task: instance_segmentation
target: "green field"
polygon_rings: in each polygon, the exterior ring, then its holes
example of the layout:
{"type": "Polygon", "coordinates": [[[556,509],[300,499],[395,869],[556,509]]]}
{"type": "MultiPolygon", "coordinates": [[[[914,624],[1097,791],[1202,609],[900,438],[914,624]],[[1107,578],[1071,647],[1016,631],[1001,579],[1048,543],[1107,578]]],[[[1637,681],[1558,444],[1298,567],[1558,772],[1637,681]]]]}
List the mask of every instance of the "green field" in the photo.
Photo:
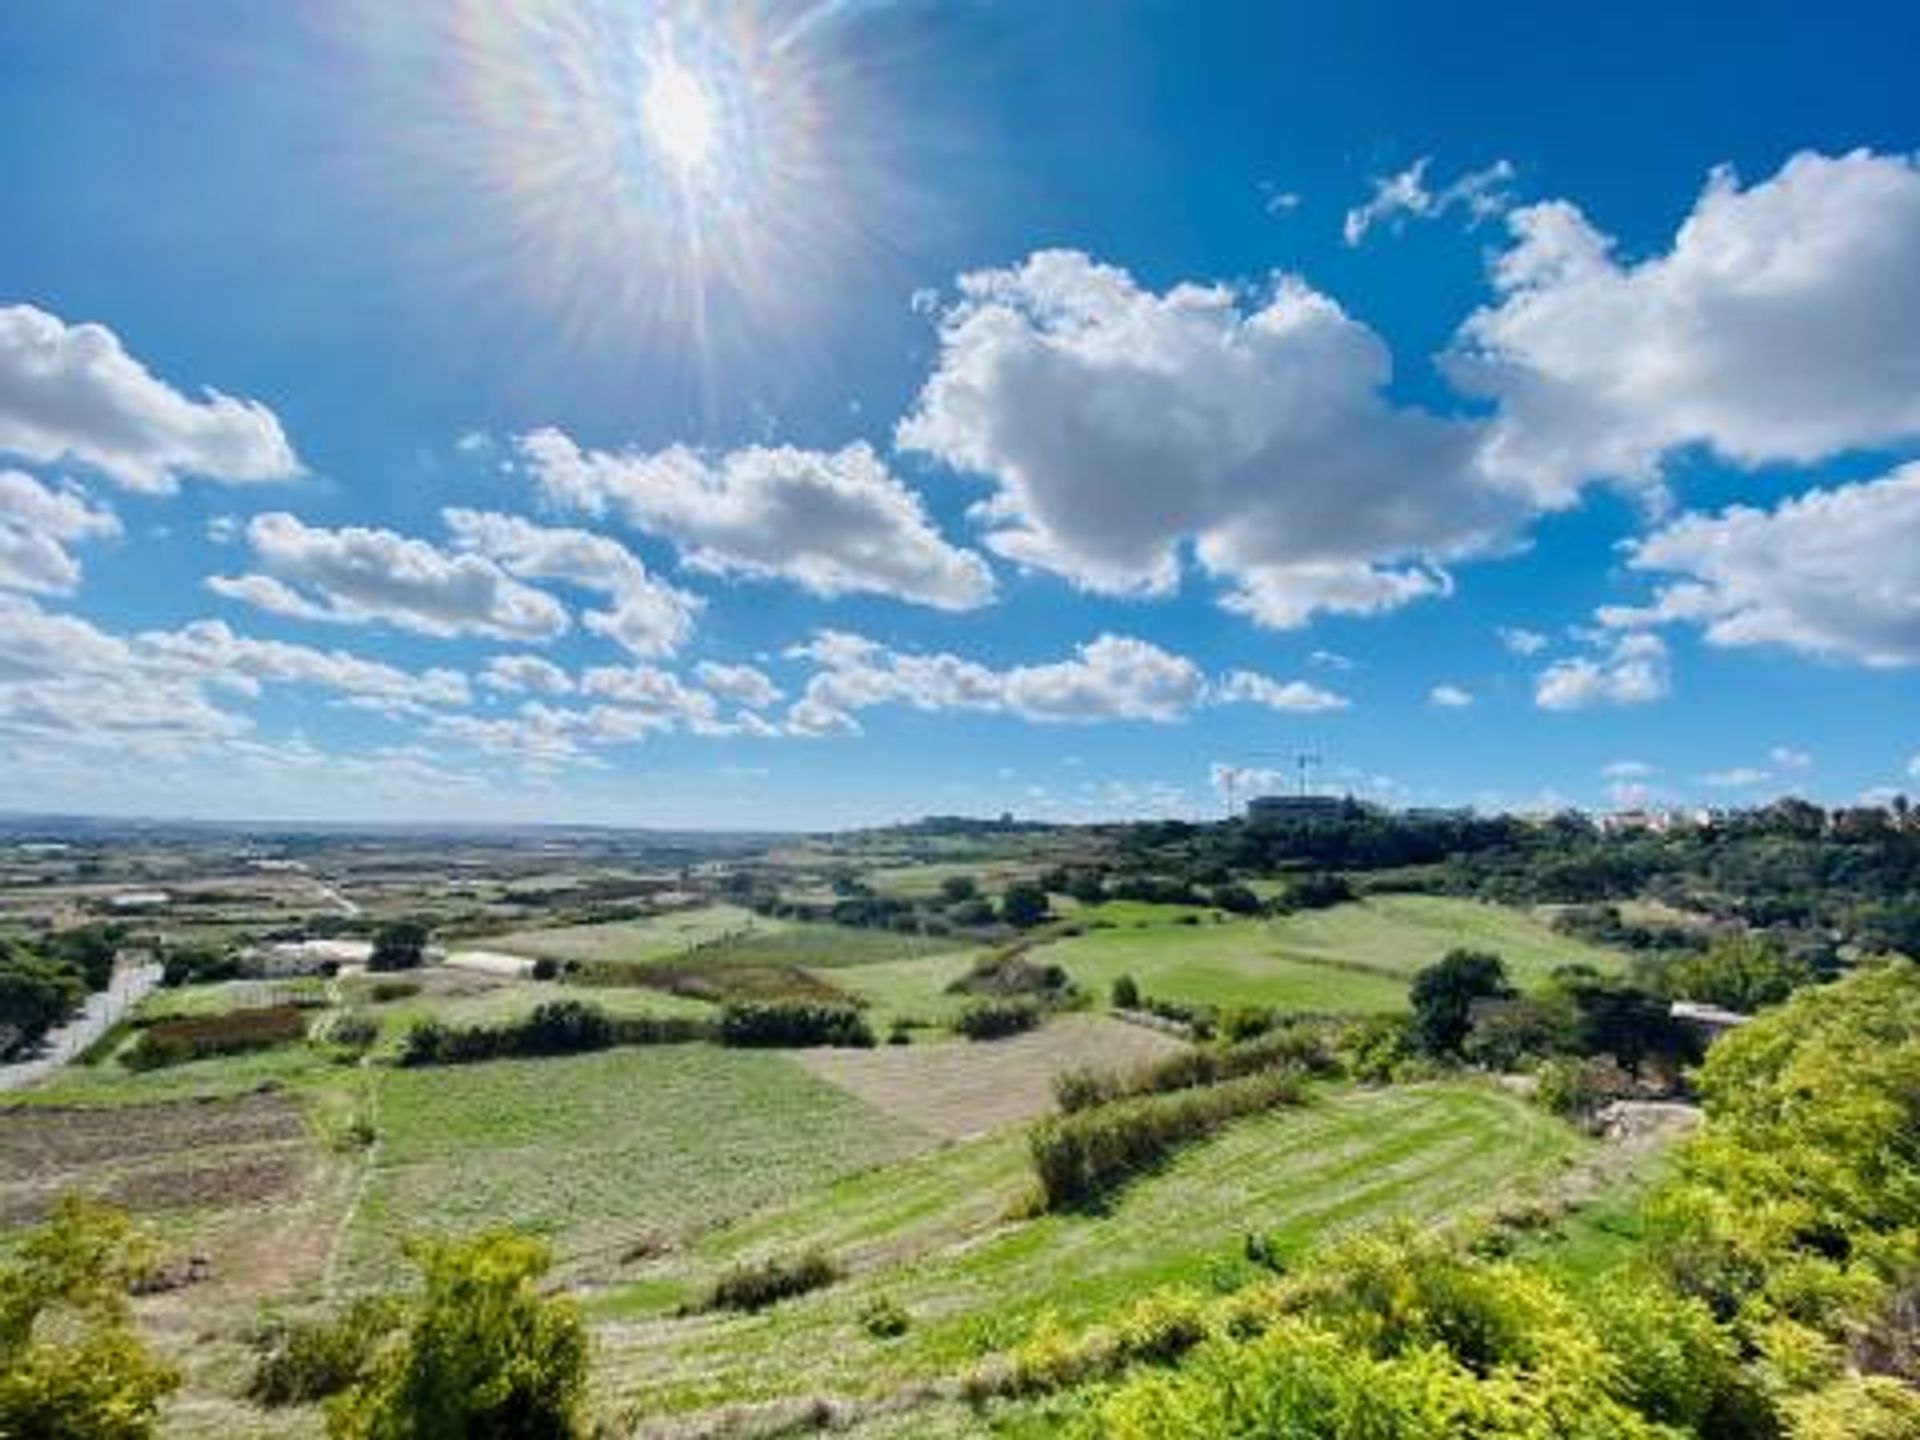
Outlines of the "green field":
{"type": "Polygon", "coordinates": [[[1103,997],[1118,976],[1129,973],[1149,996],[1218,1005],[1266,1005],[1309,1011],[1366,1013],[1401,1007],[1411,975],[1459,946],[1500,954],[1517,984],[1537,985],[1559,964],[1584,963],[1609,972],[1624,968],[1625,956],[1553,932],[1548,925],[1521,911],[1446,897],[1395,895],[1272,919],[1225,919],[1189,907],[1109,904],[1089,908],[1075,919],[1090,929],[1032,951],[1034,960],[1060,963],[1080,985],[1103,997]],[[1198,924],[1180,924],[1182,915],[1196,917],[1198,924]]]}
{"type": "Polygon", "coordinates": [[[671,1257],[631,1289],[610,1291],[596,1301],[609,1386],[621,1402],[668,1410],[818,1391],[870,1394],[964,1367],[981,1354],[1016,1344],[1048,1316],[1073,1326],[1096,1322],[1151,1286],[1174,1284],[1205,1290],[1242,1284],[1255,1273],[1240,1253],[1248,1232],[1266,1234],[1290,1257],[1347,1230],[1401,1218],[1429,1224],[1493,1203],[1553,1174],[1584,1144],[1572,1131],[1491,1086],[1448,1084],[1328,1093],[1310,1107],[1243,1122],[1123,1192],[1109,1213],[1005,1220],[1027,1181],[1024,1140],[1018,1133],[965,1144],[852,1179],[706,1236],[688,1256],[671,1257]],[[853,1272],[844,1283],[755,1317],[667,1315],[730,1261],[824,1247],[853,1272]],[[884,1293],[915,1319],[905,1338],[873,1340],[857,1324],[862,1306],[884,1293]]]}
{"type": "Polygon", "coordinates": [[[631,1245],[715,1224],[852,1172],[926,1147],[930,1139],[807,1074],[784,1055],[694,1045],[617,1050],[566,1058],[496,1062],[450,1069],[378,1071],[378,1143],[355,1227],[353,1265],[361,1273],[384,1273],[405,1233],[508,1225],[549,1236],[561,1264],[572,1273],[605,1273],[631,1245]]]}
{"type": "Polygon", "coordinates": [[[482,948],[555,961],[607,961],[639,963],[671,957],[698,945],[743,932],[777,931],[786,928],[786,922],[757,915],[741,907],[721,904],[663,914],[638,920],[521,931],[487,938],[482,948]]]}

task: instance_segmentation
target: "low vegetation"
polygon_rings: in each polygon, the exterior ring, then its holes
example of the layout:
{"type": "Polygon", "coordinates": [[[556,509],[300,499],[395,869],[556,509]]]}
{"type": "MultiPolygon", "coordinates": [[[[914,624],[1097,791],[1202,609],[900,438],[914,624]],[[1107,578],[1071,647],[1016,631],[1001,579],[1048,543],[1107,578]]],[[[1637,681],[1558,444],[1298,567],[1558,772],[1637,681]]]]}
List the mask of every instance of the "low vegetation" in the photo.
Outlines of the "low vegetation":
{"type": "Polygon", "coordinates": [[[298,1043],[306,1038],[309,1019],[301,1008],[291,1005],[275,1005],[235,1010],[223,1014],[187,1017],[157,1022],[142,1029],[135,1043],[124,1052],[123,1063],[132,1070],[150,1070],[215,1056],[240,1054],[298,1043]]]}
{"type": "Polygon", "coordinates": [[[829,1286],[841,1277],[842,1271],[824,1252],[812,1250],[794,1257],[771,1257],[730,1269],[715,1282],[707,1298],[706,1308],[720,1310],[758,1311],[778,1302],[829,1286]]]}

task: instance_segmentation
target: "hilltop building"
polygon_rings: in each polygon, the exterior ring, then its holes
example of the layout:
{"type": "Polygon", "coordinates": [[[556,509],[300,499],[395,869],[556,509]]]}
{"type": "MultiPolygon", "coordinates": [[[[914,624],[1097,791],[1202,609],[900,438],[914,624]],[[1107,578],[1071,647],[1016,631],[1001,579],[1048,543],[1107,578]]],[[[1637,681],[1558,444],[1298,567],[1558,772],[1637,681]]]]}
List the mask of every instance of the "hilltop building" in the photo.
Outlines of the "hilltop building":
{"type": "Polygon", "coordinates": [[[1264,796],[1252,798],[1246,805],[1246,817],[1249,823],[1258,826],[1324,822],[1338,820],[1345,812],[1347,801],[1339,796],[1302,794],[1264,796]]]}

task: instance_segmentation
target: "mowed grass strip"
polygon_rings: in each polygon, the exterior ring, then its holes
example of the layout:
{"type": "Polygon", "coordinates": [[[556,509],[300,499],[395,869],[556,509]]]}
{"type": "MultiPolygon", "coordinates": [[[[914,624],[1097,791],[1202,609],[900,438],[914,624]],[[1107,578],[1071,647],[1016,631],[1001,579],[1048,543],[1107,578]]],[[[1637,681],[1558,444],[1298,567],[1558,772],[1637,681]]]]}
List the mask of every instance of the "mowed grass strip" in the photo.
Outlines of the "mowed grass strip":
{"type": "Polygon", "coordinates": [[[1257,1005],[1329,1013],[1375,1013],[1404,1007],[1411,976],[1456,948],[1483,949],[1501,955],[1515,981],[1525,987],[1541,984],[1558,965],[1578,963],[1617,973],[1627,963],[1623,954],[1555,933],[1548,924],[1523,911],[1450,897],[1395,895],[1267,920],[1257,919],[1179,923],[1187,907],[1132,907],[1124,917],[1108,917],[1113,928],[1092,929],[1035,950],[1032,959],[1062,964],[1078,983],[1101,996],[1118,976],[1129,973],[1149,996],[1222,1006],[1257,1005]]]}
{"type": "Polygon", "coordinates": [[[564,1274],[576,1279],[604,1278],[616,1271],[621,1253],[645,1239],[675,1243],[688,1234],[812,1190],[854,1171],[909,1155],[930,1145],[932,1138],[810,1075],[785,1055],[696,1045],[614,1050],[576,1057],[488,1062],[449,1071],[383,1071],[379,1078],[379,1138],[351,1252],[353,1274],[380,1279],[391,1273],[401,1238],[422,1231],[460,1231],[504,1225],[550,1238],[564,1274]]]}
{"type": "MultiPolygon", "coordinates": [[[[1016,1345],[1048,1314],[1076,1327],[1106,1319],[1148,1288],[1172,1283],[1206,1289],[1243,1282],[1253,1273],[1241,1253],[1246,1235],[1256,1231],[1293,1256],[1343,1233],[1401,1218],[1425,1225],[1489,1206],[1554,1173],[1586,1143],[1568,1128],[1489,1085],[1448,1083],[1326,1093],[1313,1106],[1240,1122],[1123,1191],[1106,1214],[1004,1219],[1031,1179],[1017,1131],[842,1182],[805,1201],[716,1233],[662,1271],[690,1287],[737,1258],[820,1245],[852,1271],[841,1285],[747,1321],[725,1318],[626,1320],[601,1327],[605,1374],[619,1401],[649,1411],[678,1411],[811,1392],[871,1393],[964,1368],[984,1353],[1016,1345]],[[907,1335],[876,1341],[858,1326],[861,1309],[879,1295],[889,1296],[913,1317],[907,1335]]],[[[618,1313],[618,1295],[601,1312],[618,1313]]]]}
{"type": "Polygon", "coordinates": [[[779,932],[787,922],[760,916],[744,908],[730,905],[713,905],[634,920],[527,930],[486,939],[487,948],[505,953],[560,961],[641,963],[674,956],[693,947],[744,932],[779,932]]]}

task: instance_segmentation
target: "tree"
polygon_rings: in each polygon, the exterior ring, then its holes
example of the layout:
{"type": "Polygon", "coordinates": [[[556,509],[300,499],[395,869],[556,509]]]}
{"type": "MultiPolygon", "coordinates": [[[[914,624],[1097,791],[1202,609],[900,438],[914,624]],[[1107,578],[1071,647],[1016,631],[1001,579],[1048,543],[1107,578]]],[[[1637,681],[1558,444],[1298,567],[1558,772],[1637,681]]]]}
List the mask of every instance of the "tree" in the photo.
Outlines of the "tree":
{"type": "Polygon", "coordinates": [[[953,875],[943,879],[940,888],[941,900],[948,906],[975,899],[978,894],[977,883],[971,875],[953,875]]]}
{"type": "Polygon", "coordinates": [[[1049,907],[1047,892],[1032,882],[1014,882],[1007,887],[1003,894],[1001,906],[1001,916],[1008,924],[1024,929],[1039,924],[1048,917],[1049,907]]]}
{"type": "Polygon", "coordinates": [[[1414,1012],[1414,1035],[1421,1049],[1435,1056],[1457,1056],[1472,1028],[1474,1003],[1478,1001],[1509,999],[1515,994],[1500,957],[1485,952],[1457,949],[1448,953],[1440,962],[1417,973],[1410,993],[1414,1012]]]}
{"type": "Polygon", "coordinates": [[[1812,967],[1785,953],[1777,944],[1762,938],[1743,934],[1718,937],[1704,952],[1670,961],[1659,973],[1660,988],[1666,995],[1715,1005],[1748,1013],[1785,1000],[1797,987],[1814,981],[1812,967]]]}
{"type": "Polygon", "coordinates": [[[371,971],[395,971],[416,968],[422,964],[429,934],[425,926],[415,921],[402,920],[385,923],[376,931],[367,967],[371,971]]]}
{"type": "Polygon", "coordinates": [[[150,1250],[121,1212],[69,1195],[59,1203],[48,1223],[28,1234],[0,1275],[0,1435],[50,1440],[140,1440],[152,1434],[160,1401],[178,1385],[177,1373],[149,1355],[131,1329],[127,1296],[128,1284],[150,1264],[150,1250]]]}
{"type": "Polygon", "coordinates": [[[49,1030],[65,1021],[84,1001],[87,987],[74,971],[23,949],[13,949],[0,941],[0,1061],[34,1053],[49,1030]]]}
{"type": "Polygon", "coordinates": [[[402,1342],[381,1353],[364,1380],[328,1406],[328,1430],[335,1440],[561,1440],[581,1434],[589,1345],[577,1308],[569,1298],[543,1296],[536,1285],[551,1263],[542,1243],[503,1232],[462,1240],[421,1240],[409,1245],[408,1254],[423,1272],[423,1292],[413,1308],[402,1342]]]}

